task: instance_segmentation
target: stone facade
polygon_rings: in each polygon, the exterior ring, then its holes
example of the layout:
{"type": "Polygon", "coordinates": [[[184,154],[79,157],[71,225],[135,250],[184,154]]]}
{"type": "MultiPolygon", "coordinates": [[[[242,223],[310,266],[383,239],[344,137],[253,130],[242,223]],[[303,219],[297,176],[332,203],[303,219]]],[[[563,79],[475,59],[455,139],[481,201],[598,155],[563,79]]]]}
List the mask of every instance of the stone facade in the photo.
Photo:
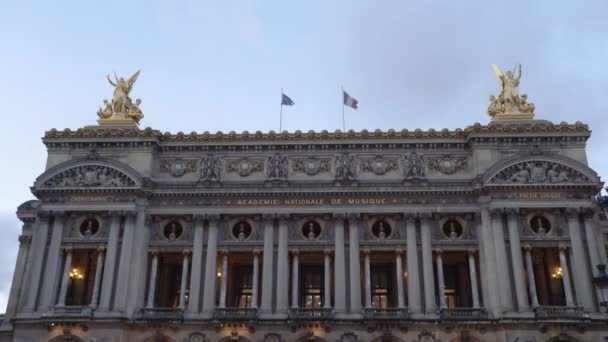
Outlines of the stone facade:
{"type": "Polygon", "coordinates": [[[20,205],[18,215],[24,224],[12,287],[0,334],[6,341],[268,341],[426,341],[601,341],[608,336],[608,328],[591,283],[596,264],[607,264],[600,209],[593,198],[603,184],[586,162],[585,144],[591,133],[585,124],[554,124],[542,121],[480,123],[460,130],[262,133],[162,133],[156,130],[109,126],[47,132],[43,140],[48,149],[47,170],[37,178],[31,190],[37,199],[20,205]]]}

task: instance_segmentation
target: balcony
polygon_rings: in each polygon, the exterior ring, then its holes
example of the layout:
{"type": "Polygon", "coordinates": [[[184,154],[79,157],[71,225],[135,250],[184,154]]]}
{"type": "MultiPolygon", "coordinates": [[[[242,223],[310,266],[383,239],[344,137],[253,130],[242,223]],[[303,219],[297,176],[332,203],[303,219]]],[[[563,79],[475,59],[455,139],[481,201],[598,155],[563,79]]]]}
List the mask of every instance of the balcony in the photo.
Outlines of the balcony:
{"type": "Polygon", "coordinates": [[[364,318],[369,320],[373,319],[374,320],[405,320],[409,319],[409,313],[407,308],[365,308],[364,313],[364,318]]]}
{"type": "Polygon", "coordinates": [[[257,318],[257,308],[216,308],[214,314],[214,319],[219,320],[253,320],[257,318]]]}
{"type": "Polygon", "coordinates": [[[144,320],[156,320],[175,321],[179,321],[183,320],[183,310],[178,308],[141,308],[139,315],[139,319],[144,320]]]}
{"type": "Polygon", "coordinates": [[[584,312],[583,307],[552,306],[541,306],[534,309],[535,317],[537,319],[561,319],[582,320],[590,318],[584,312]]]}
{"type": "Polygon", "coordinates": [[[329,319],[333,317],[333,310],[330,308],[291,308],[288,315],[289,319],[296,320],[322,320],[329,319]]]}
{"type": "Polygon", "coordinates": [[[91,318],[93,315],[94,309],[88,306],[54,306],[50,308],[49,312],[42,316],[48,317],[57,318],[91,318]]]}
{"type": "Polygon", "coordinates": [[[488,319],[488,313],[486,309],[482,308],[445,308],[440,310],[440,319],[443,320],[468,321],[480,320],[484,320],[488,319]]]}

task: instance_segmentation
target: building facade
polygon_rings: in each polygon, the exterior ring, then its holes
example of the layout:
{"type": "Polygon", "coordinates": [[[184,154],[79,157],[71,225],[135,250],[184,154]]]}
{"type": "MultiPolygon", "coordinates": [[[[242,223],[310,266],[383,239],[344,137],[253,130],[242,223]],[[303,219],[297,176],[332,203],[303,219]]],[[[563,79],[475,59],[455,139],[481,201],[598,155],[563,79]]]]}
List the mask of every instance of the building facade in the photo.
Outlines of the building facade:
{"type": "Polygon", "coordinates": [[[48,150],[47,168],[36,180],[31,190],[37,199],[22,204],[16,211],[23,224],[15,273],[0,337],[8,341],[181,341],[190,342],[215,341],[343,341],[603,341],[608,334],[607,317],[600,306],[592,282],[598,264],[607,264],[604,237],[605,218],[594,199],[602,184],[596,173],[587,165],[585,146],[590,134],[587,125],[530,120],[473,125],[460,130],[262,133],[165,133],[147,128],[96,126],[75,130],[47,131],[43,140],[48,150]]]}

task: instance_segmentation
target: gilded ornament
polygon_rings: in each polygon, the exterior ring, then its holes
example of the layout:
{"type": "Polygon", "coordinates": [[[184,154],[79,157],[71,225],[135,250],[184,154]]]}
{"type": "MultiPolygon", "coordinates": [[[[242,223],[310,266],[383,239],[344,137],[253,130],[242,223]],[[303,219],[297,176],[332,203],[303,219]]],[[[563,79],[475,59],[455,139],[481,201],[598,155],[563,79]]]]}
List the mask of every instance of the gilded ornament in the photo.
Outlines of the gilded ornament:
{"type": "Polygon", "coordinates": [[[143,117],[143,113],[140,108],[141,100],[137,98],[134,103],[129,95],[140,73],[139,69],[136,73],[127,80],[118,77],[114,75],[115,80],[113,83],[108,74],[107,78],[109,82],[114,88],[113,97],[111,101],[104,99],[104,107],[99,109],[97,113],[99,117],[98,123],[101,125],[120,126],[129,126],[138,125],[140,121],[143,117]]]}
{"type": "Polygon", "coordinates": [[[534,116],[534,111],[535,107],[533,103],[528,102],[526,94],[519,95],[518,90],[522,73],[521,70],[521,63],[512,70],[508,70],[505,75],[495,64],[493,68],[498,79],[501,91],[498,97],[490,96],[490,105],[486,112],[492,117],[493,121],[531,120],[534,116]]]}

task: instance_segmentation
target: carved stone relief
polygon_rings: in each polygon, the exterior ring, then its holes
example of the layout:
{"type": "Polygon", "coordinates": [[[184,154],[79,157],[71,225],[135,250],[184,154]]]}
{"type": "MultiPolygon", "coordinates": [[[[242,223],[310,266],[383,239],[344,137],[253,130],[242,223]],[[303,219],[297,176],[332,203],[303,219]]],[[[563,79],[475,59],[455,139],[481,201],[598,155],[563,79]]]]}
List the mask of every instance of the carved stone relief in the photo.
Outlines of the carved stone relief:
{"type": "Polygon", "coordinates": [[[356,171],[356,161],[355,157],[347,153],[343,153],[342,155],[336,157],[335,170],[335,178],[338,180],[347,181],[351,181],[356,180],[357,176],[356,171]]]}
{"type": "Polygon", "coordinates": [[[206,337],[204,334],[200,333],[193,333],[188,337],[187,342],[207,342],[206,337]]]}
{"type": "Polygon", "coordinates": [[[269,180],[286,180],[288,176],[288,161],[287,157],[283,156],[277,152],[274,156],[268,158],[267,165],[267,176],[269,180]]]}
{"type": "Polygon", "coordinates": [[[60,173],[54,176],[43,184],[43,187],[54,188],[92,187],[101,188],[132,187],[137,184],[129,177],[120,171],[107,166],[95,165],[84,165],[71,168],[60,173]]]}
{"type": "Polygon", "coordinates": [[[405,155],[403,159],[404,175],[405,179],[416,179],[425,177],[425,169],[424,160],[423,156],[416,153],[417,152],[412,152],[411,154],[405,155]]]}
{"type": "Polygon", "coordinates": [[[196,171],[196,160],[185,160],[179,158],[175,159],[159,159],[160,167],[160,173],[167,173],[174,177],[181,177],[187,173],[191,173],[196,171]]]}
{"type": "Polygon", "coordinates": [[[175,242],[186,242],[191,240],[191,223],[179,218],[167,218],[163,219],[158,217],[154,217],[155,227],[153,236],[153,240],[160,242],[174,243],[175,242]]]}
{"type": "Polygon", "coordinates": [[[69,235],[71,238],[82,239],[97,239],[106,237],[105,221],[101,216],[88,214],[86,215],[71,216],[69,225],[71,227],[69,235]]]}
{"type": "Polygon", "coordinates": [[[440,157],[430,158],[428,166],[431,170],[435,170],[440,172],[444,174],[453,174],[458,171],[466,168],[467,164],[467,157],[460,157],[444,156],[440,157]]]}
{"type": "Polygon", "coordinates": [[[269,333],[264,336],[264,342],[283,342],[283,340],[279,334],[275,333],[269,333]]]}
{"type": "Polygon", "coordinates": [[[202,157],[200,161],[200,175],[201,180],[207,182],[218,182],[221,178],[221,170],[222,170],[220,158],[213,155],[207,155],[209,156],[202,157]]]}
{"type": "Polygon", "coordinates": [[[364,172],[371,172],[377,175],[383,175],[392,170],[397,169],[398,165],[396,159],[385,158],[378,154],[375,158],[366,159],[362,160],[361,165],[361,170],[364,172]]]}
{"type": "Polygon", "coordinates": [[[491,179],[489,183],[498,184],[527,184],[550,183],[571,183],[590,182],[589,178],[578,171],[564,165],[553,162],[545,161],[526,161],[509,166],[502,170],[491,179]]]}
{"type": "Polygon", "coordinates": [[[310,176],[316,175],[322,172],[328,172],[330,168],[330,160],[312,157],[307,158],[293,158],[292,168],[294,172],[302,172],[310,176]]]}
{"type": "Polygon", "coordinates": [[[356,334],[348,332],[350,333],[345,333],[341,335],[340,340],[340,342],[360,342],[356,334]]]}
{"type": "Polygon", "coordinates": [[[259,159],[253,159],[244,158],[237,160],[231,160],[227,162],[227,172],[232,173],[236,173],[242,177],[246,177],[253,173],[263,171],[264,167],[263,161],[259,159]]]}

